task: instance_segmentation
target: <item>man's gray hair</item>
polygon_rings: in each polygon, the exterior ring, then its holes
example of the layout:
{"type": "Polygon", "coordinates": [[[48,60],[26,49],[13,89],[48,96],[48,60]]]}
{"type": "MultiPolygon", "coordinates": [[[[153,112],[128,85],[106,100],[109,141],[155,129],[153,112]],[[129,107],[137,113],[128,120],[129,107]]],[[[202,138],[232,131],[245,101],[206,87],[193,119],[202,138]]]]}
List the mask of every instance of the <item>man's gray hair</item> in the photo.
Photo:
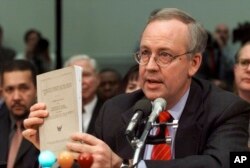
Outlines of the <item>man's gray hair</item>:
{"type": "Polygon", "coordinates": [[[81,54],[79,55],[74,55],[69,58],[64,64],[64,67],[66,67],[78,61],[85,60],[89,61],[91,65],[92,65],[96,72],[100,71],[99,70],[97,62],[94,58],[92,58],[89,56],[85,54],[81,54]]]}
{"type": "Polygon", "coordinates": [[[159,9],[151,14],[148,20],[148,21],[147,25],[152,22],[160,20],[167,20],[176,19],[182,22],[188,26],[188,28],[190,36],[190,42],[188,45],[188,50],[192,52],[192,53],[196,53],[200,52],[201,54],[205,50],[207,42],[207,32],[199,22],[198,22],[188,14],[183,11],[179,9],[173,8],[162,8],[164,9],[159,9]]]}

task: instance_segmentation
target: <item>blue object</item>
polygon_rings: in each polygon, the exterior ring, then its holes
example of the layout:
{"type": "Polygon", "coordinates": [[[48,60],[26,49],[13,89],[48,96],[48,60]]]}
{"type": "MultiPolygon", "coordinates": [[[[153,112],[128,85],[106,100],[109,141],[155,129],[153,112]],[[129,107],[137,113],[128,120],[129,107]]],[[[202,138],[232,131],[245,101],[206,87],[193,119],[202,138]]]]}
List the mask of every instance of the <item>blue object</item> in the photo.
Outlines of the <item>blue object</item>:
{"type": "Polygon", "coordinates": [[[39,163],[42,167],[43,168],[51,168],[56,161],[56,157],[55,156],[51,151],[47,150],[43,151],[42,151],[39,156],[38,159],[39,163]]]}

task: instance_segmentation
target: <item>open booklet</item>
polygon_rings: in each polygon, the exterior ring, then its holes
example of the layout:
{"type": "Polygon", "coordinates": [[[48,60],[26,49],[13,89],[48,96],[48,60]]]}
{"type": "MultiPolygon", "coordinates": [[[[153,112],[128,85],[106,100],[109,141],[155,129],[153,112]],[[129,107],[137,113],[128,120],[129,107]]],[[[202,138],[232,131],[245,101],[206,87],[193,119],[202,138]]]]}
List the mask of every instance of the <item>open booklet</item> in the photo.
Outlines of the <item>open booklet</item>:
{"type": "Polygon", "coordinates": [[[82,132],[82,74],[82,68],[78,66],[71,66],[64,68],[48,72],[37,76],[37,98],[38,102],[43,102],[46,104],[47,110],[49,113],[49,117],[45,119],[44,124],[39,128],[40,148],[41,151],[45,150],[49,150],[53,152],[57,157],[61,152],[66,150],[66,144],[70,139],[70,135],[75,132],[82,132]]]}

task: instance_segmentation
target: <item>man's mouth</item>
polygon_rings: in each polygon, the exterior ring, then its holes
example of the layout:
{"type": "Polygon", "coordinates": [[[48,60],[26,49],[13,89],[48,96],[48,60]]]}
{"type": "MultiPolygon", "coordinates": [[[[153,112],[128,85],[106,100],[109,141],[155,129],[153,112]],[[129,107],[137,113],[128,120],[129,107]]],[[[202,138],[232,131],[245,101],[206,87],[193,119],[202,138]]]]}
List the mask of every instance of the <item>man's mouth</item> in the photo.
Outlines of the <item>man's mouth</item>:
{"type": "Polygon", "coordinates": [[[150,89],[156,89],[161,83],[162,85],[162,81],[154,79],[146,79],[145,82],[146,87],[150,89]]]}
{"type": "Polygon", "coordinates": [[[12,108],[16,109],[20,109],[25,107],[24,106],[19,104],[14,104],[12,107],[12,108]]]}
{"type": "Polygon", "coordinates": [[[152,80],[151,79],[147,80],[148,82],[155,83],[160,83],[160,82],[156,80],[152,80]]]}
{"type": "Polygon", "coordinates": [[[250,78],[243,78],[243,81],[249,83],[250,83],[250,78]]]}

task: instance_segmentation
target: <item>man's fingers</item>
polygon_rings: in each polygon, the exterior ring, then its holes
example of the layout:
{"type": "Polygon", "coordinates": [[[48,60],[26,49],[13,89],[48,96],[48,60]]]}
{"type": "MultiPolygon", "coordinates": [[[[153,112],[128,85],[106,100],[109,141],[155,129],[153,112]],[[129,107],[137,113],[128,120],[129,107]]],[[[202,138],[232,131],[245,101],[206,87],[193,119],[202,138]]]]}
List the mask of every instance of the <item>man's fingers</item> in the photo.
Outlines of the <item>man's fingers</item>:
{"type": "Polygon", "coordinates": [[[48,117],[48,112],[45,110],[38,110],[34,111],[31,111],[29,115],[29,119],[31,117],[39,117],[43,118],[48,117]]]}
{"type": "Polygon", "coordinates": [[[93,149],[94,148],[88,145],[89,144],[80,143],[72,142],[68,142],[66,146],[67,146],[67,148],[71,151],[73,151],[77,153],[82,153],[86,152],[90,153],[94,153],[93,149]]]}
{"type": "Polygon", "coordinates": [[[34,129],[27,129],[23,131],[22,134],[26,139],[33,143],[35,147],[39,149],[40,147],[39,148],[38,134],[37,136],[38,132],[38,131],[34,129]]]}
{"type": "Polygon", "coordinates": [[[38,128],[38,125],[39,127],[42,123],[43,125],[44,119],[42,118],[33,117],[31,118],[25,119],[23,122],[24,126],[26,129],[33,128],[38,128]]]}
{"type": "Polygon", "coordinates": [[[33,136],[37,136],[37,130],[31,129],[27,129],[23,131],[22,134],[26,139],[31,140],[33,138],[35,137],[33,136]]]}
{"type": "Polygon", "coordinates": [[[72,140],[75,141],[83,142],[89,145],[94,145],[92,146],[99,144],[99,143],[103,143],[103,142],[94,136],[86,133],[74,133],[71,137],[72,140]]]}
{"type": "Polygon", "coordinates": [[[37,103],[30,107],[30,111],[43,110],[47,109],[46,108],[46,107],[45,103],[39,102],[41,103],[37,103]]]}

